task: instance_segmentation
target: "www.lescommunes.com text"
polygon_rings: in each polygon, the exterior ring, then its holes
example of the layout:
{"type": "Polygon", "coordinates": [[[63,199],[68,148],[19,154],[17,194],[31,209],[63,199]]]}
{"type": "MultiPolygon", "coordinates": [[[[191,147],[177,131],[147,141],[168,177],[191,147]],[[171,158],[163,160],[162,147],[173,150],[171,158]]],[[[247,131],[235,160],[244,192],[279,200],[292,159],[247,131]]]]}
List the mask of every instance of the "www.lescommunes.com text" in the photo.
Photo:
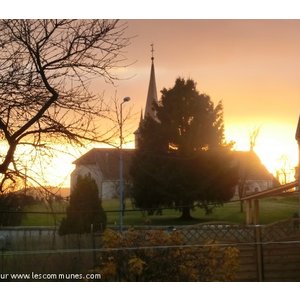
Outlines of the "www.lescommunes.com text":
{"type": "Polygon", "coordinates": [[[30,273],[25,273],[5,274],[1,274],[0,272],[0,280],[25,280],[23,281],[30,280],[85,280],[83,279],[90,280],[100,280],[101,278],[101,274],[94,274],[90,273],[86,274],[78,273],[65,273],[67,274],[62,273],[58,274],[50,273],[43,273],[45,274],[32,272],[30,273]]]}

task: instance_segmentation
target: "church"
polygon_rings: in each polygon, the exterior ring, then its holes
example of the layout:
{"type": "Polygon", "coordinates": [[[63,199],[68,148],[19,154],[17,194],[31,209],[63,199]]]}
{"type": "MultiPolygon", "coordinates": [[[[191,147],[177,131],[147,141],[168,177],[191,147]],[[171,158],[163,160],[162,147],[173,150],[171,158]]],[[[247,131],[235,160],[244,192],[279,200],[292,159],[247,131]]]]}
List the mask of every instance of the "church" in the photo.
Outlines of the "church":
{"type": "MultiPolygon", "coordinates": [[[[75,165],[75,169],[71,174],[71,192],[77,180],[78,176],[82,176],[90,174],[95,181],[97,185],[99,193],[99,197],[103,200],[107,200],[115,198],[118,198],[119,194],[120,176],[120,166],[119,162],[120,156],[120,152],[118,148],[94,148],[73,162],[75,165]]],[[[153,101],[158,102],[155,75],[153,51],[153,44],[152,47],[151,65],[150,78],[144,115],[142,113],[139,127],[144,117],[149,116],[155,119],[155,114],[152,108],[153,101]]],[[[125,187],[125,197],[126,193],[129,189],[127,188],[130,184],[130,176],[129,172],[131,160],[136,149],[122,149],[123,157],[123,175],[125,187]]],[[[135,148],[138,148],[139,132],[139,128],[134,132],[135,138],[135,148]]]]}
{"type": "MultiPolygon", "coordinates": [[[[108,200],[119,197],[120,173],[119,149],[115,148],[94,148],[73,162],[75,163],[75,168],[71,175],[71,192],[79,176],[83,176],[89,174],[95,179],[99,192],[99,197],[103,200],[108,200]]],[[[254,151],[235,151],[234,155],[239,167],[240,184],[236,188],[235,197],[239,197],[242,189],[242,195],[245,195],[273,188],[276,181],[272,174],[271,175],[262,163],[254,151]]],[[[154,119],[156,118],[154,110],[152,108],[153,101],[158,102],[155,74],[153,48],[152,49],[150,77],[144,113],[141,117],[140,125],[146,115],[154,119]]],[[[125,187],[125,196],[129,196],[126,192],[128,193],[131,181],[129,172],[131,160],[136,149],[123,149],[123,175],[125,187]]],[[[139,132],[139,128],[134,132],[135,138],[135,148],[138,148],[139,132]]]]}

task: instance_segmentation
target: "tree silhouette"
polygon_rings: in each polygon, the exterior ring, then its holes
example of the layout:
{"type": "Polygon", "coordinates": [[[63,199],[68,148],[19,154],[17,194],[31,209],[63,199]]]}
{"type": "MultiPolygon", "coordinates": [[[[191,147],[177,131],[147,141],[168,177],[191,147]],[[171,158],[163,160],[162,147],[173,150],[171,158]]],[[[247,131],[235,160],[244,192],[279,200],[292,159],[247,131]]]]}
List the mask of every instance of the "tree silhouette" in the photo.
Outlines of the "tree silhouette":
{"type": "Polygon", "coordinates": [[[252,129],[249,133],[249,137],[250,151],[254,151],[254,149],[256,145],[258,136],[260,132],[261,127],[256,127],[252,129]]]}
{"type": "Polygon", "coordinates": [[[87,141],[106,141],[109,137],[100,130],[97,120],[108,116],[109,108],[99,96],[92,94],[89,88],[92,79],[102,78],[107,82],[112,82],[118,78],[113,73],[114,68],[122,65],[124,60],[122,49],[129,44],[129,39],[124,36],[126,25],[114,20],[0,20],[0,142],[6,150],[0,156],[1,191],[5,188],[4,183],[8,181],[14,181],[16,177],[24,177],[21,171],[21,157],[17,155],[19,147],[28,147],[34,150],[35,154],[49,155],[51,145],[55,142],[81,145],[87,141]]]}
{"type": "Polygon", "coordinates": [[[102,207],[101,202],[99,198],[98,189],[96,184],[89,174],[83,177],[78,175],[77,181],[71,194],[70,199],[70,204],[67,210],[67,217],[63,219],[59,230],[60,234],[81,233],[86,233],[91,232],[91,227],[95,231],[104,230],[106,225],[106,215],[102,207]]]}
{"type": "Polygon", "coordinates": [[[173,88],[169,89],[163,89],[160,104],[153,104],[157,114],[158,121],[146,117],[140,129],[140,136],[139,147],[133,160],[131,170],[133,178],[133,194],[136,206],[146,209],[152,212],[164,206],[169,207],[175,207],[181,210],[183,219],[191,219],[190,210],[195,204],[209,212],[212,206],[221,204],[232,197],[236,180],[236,170],[232,165],[229,147],[224,141],[223,108],[221,102],[215,107],[209,96],[199,93],[196,89],[196,83],[192,80],[185,80],[178,77],[173,88]]]}

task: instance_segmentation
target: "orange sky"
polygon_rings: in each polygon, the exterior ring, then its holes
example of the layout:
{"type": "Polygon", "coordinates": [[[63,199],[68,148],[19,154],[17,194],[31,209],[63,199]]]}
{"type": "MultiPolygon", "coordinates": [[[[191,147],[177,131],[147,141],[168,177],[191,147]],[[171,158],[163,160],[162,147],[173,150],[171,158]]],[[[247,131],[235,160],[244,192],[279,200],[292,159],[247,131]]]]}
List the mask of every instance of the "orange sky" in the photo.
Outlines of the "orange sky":
{"type": "MultiPolygon", "coordinates": [[[[216,104],[219,100],[223,100],[226,139],[236,141],[236,150],[249,150],[249,132],[256,127],[261,127],[255,150],[271,172],[275,172],[281,165],[280,156],[287,155],[291,168],[298,163],[298,148],[294,137],[300,111],[300,20],[127,20],[128,25],[127,36],[133,36],[131,44],[124,54],[128,59],[129,67],[118,70],[119,77],[125,79],[115,83],[116,87],[99,82],[93,86],[100,92],[105,91],[104,97],[108,100],[117,92],[117,97],[121,99],[126,96],[130,96],[132,100],[123,109],[131,107],[134,114],[130,124],[124,124],[124,131],[134,131],[138,125],[140,110],[144,108],[147,94],[151,59],[150,44],[154,43],[156,81],[159,98],[161,88],[171,88],[178,76],[194,79],[198,84],[198,90],[211,96],[212,101],[216,104]]],[[[57,157],[47,173],[51,174],[54,166],[56,179],[50,178],[51,183],[68,185],[70,173],[74,167],[71,163],[79,152],[74,150],[74,157],[57,157]]],[[[80,149],[82,154],[90,149],[80,149]]],[[[131,135],[127,141],[133,140],[131,135]]]]}
{"type": "MultiPolygon", "coordinates": [[[[155,48],[155,68],[158,92],[164,87],[170,88],[174,85],[175,79],[179,76],[193,78],[198,84],[198,90],[209,95],[214,102],[223,101],[225,125],[227,139],[236,141],[236,149],[249,150],[249,132],[256,127],[260,127],[260,132],[257,139],[257,145],[255,149],[270,171],[274,172],[280,163],[279,158],[283,155],[288,155],[292,167],[297,163],[298,149],[294,136],[300,111],[300,20],[128,20],[128,34],[134,37],[131,44],[126,53],[129,62],[136,61],[133,65],[120,72],[120,76],[124,78],[134,76],[131,79],[119,82],[117,87],[118,97],[131,96],[135,111],[144,108],[150,71],[150,45],[153,41],[155,48]]],[[[109,88],[105,94],[109,95],[109,88]]]]}

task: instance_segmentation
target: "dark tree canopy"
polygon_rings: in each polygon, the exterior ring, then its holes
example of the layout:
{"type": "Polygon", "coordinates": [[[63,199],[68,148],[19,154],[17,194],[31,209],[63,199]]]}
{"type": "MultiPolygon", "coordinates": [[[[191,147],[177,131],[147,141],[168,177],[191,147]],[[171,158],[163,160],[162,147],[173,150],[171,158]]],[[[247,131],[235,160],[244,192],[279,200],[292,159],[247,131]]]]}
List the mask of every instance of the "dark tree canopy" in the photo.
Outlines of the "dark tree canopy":
{"type": "Polygon", "coordinates": [[[143,121],[140,131],[139,147],[133,161],[131,170],[133,178],[133,194],[136,206],[152,212],[162,207],[178,207],[182,212],[182,218],[190,218],[190,210],[195,204],[209,212],[213,206],[218,205],[230,199],[233,194],[233,188],[236,182],[236,170],[232,166],[230,151],[230,146],[224,142],[223,108],[221,102],[215,107],[209,96],[199,93],[196,89],[196,83],[192,80],[185,80],[178,77],[173,88],[169,89],[163,89],[161,100],[158,104],[154,104],[157,120],[147,118],[143,121]]]}
{"type": "Polygon", "coordinates": [[[107,117],[108,108],[100,97],[92,93],[90,86],[91,80],[101,78],[112,83],[116,78],[114,70],[123,65],[124,57],[122,51],[129,43],[129,39],[123,36],[127,26],[115,20],[0,20],[0,142],[3,149],[0,154],[0,174],[2,174],[0,186],[1,191],[6,180],[24,176],[21,163],[22,159],[17,150],[24,145],[36,153],[48,154],[54,142],[82,144],[87,141],[104,141],[108,138],[98,127],[97,119],[107,117]]]}
{"type": "Polygon", "coordinates": [[[63,219],[59,230],[60,234],[81,233],[86,233],[91,232],[92,225],[94,231],[104,230],[106,226],[106,215],[102,207],[101,202],[99,198],[98,189],[96,184],[94,180],[89,174],[83,177],[78,175],[77,181],[71,194],[70,199],[70,204],[67,210],[67,217],[63,219]]]}
{"type": "Polygon", "coordinates": [[[196,89],[196,84],[192,79],[185,80],[179,77],[175,83],[174,87],[169,89],[163,89],[160,104],[156,105],[157,117],[160,123],[161,128],[166,136],[166,141],[171,149],[175,149],[184,154],[188,154],[196,151],[208,149],[223,145],[224,141],[223,110],[221,102],[215,107],[209,96],[199,93],[196,89]]]}

